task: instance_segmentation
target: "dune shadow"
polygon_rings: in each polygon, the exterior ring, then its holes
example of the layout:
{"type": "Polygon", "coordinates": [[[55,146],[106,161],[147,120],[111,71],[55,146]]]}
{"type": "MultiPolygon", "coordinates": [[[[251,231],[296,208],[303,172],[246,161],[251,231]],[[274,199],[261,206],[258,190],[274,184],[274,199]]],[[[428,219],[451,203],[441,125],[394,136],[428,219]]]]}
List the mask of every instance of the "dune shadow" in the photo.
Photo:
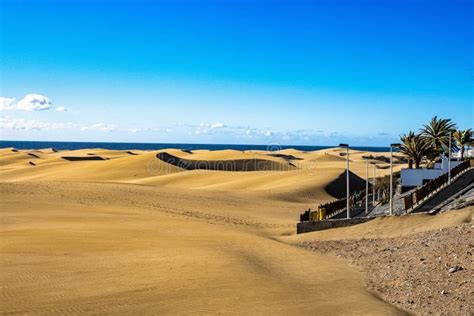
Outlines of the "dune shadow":
{"type": "Polygon", "coordinates": [[[161,152],[156,155],[157,158],[162,161],[185,170],[202,170],[225,171],[243,172],[258,171],[285,171],[294,170],[297,169],[289,164],[285,164],[263,159],[245,159],[223,160],[191,160],[178,157],[165,152],[161,152]]]}
{"type": "Polygon", "coordinates": [[[30,156],[36,158],[41,159],[38,155],[31,153],[26,153],[30,156]]]}
{"type": "Polygon", "coordinates": [[[63,156],[62,159],[69,161],[92,161],[103,160],[107,160],[107,159],[100,156],[88,156],[84,157],[76,156],[63,156]]]}
{"type": "MultiPolygon", "coordinates": [[[[325,187],[325,191],[332,196],[338,199],[345,198],[346,196],[346,171],[344,171],[334,180],[325,187]]],[[[366,182],[364,179],[349,171],[350,196],[351,195],[358,191],[365,190],[366,182]]],[[[370,183],[369,186],[370,189],[370,183]]]]}
{"type": "Polygon", "coordinates": [[[299,160],[303,160],[303,158],[296,157],[292,155],[286,154],[281,154],[275,153],[277,154],[268,154],[268,156],[279,158],[281,158],[285,160],[286,161],[299,160]]]}

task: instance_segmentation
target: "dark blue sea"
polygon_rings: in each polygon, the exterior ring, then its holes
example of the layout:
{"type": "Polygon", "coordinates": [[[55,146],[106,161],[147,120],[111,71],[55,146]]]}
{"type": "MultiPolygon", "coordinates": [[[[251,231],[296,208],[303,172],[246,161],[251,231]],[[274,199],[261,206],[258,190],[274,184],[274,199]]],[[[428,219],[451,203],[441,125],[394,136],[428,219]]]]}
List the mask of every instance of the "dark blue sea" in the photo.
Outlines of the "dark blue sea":
{"type": "MultiPolygon", "coordinates": [[[[13,147],[19,149],[32,149],[53,148],[57,150],[71,150],[91,148],[101,148],[113,150],[157,150],[171,148],[186,150],[197,150],[201,149],[214,150],[219,150],[230,149],[243,151],[244,150],[263,150],[276,151],[280,149],[287,149],[291,148],[303,151],[312,151],[330,148],[336,146],[312,146],[290,145],[254,145],[232,144],[197,144],[175,143],[131,143],[109,142],[76,142],[42,141],[8,141],[0,140],[0,148],[13,147]]],[[[358,146],[350,148],[358,150],[377,152],[390,151],[389,147],[369,147],[358,146]]]]}

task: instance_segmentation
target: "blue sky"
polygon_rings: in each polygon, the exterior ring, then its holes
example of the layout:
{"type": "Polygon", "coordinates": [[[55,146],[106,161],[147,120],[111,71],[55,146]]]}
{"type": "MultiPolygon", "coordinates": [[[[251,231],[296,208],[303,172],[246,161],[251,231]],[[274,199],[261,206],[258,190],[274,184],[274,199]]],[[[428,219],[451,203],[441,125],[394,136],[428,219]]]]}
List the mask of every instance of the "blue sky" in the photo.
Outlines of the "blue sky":
{"type": "Polygon", "coordinates": [[[410,129],[416,130],[434,115],[451,118],[462,128],[473,127],[474,57],[473,49],[473,1],[378,1],[374,0],[254,1],[101,1],[86,0],[82,1],[2,0],[0,4],[0,64],[1,138],[16,140],[58,140],[164,142],[333,145],[343,141],[356,145],[385,145],[410,129]]]}

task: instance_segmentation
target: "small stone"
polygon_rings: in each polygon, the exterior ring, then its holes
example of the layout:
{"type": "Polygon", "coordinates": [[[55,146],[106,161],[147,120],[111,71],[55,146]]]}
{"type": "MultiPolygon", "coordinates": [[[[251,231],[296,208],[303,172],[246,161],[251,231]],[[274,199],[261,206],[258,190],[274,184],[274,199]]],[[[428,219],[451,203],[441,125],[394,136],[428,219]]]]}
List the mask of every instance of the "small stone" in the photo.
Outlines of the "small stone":
{"type": "Polygon", "coordinates": [[[444,290],[442,290],[441,293],[443,295],[447,294],[448,293],[444,290]]]}
{"type": "Polygon", "coordinates": [[[463,270],[463,267],[459,266],[453,266],[455,267],[451,267],[448,271],[448,273],[455,273],[455,272],[463,270]]]}

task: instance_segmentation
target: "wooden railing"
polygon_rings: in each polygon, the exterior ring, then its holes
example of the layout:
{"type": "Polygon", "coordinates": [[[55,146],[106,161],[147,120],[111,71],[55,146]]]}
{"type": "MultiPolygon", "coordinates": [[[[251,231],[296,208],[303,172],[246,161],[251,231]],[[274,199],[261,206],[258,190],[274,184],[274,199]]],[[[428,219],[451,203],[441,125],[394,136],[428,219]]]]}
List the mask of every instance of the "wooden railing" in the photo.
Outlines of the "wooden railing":
{"type": "MultiPolygon", "coordinates": [[[[300,215],[300,221],[314,221],[323,220],[331,217],[337,214],[341,211],[346,208],[347,202],[346,204],[347,198],[343,198],[334,201],[322,204],[318,206],[316,211],[312,211],[308,210],[301,214],[300,215]]],[[[350,208],[357,202],[361,200],[365,197],[365,190],[359,191],[350,196],[350,208]]]]}
{"type": "Polygon", "coordinates": [[[300,214],[300,222],[309,221],[310,217],[311,210],[308,210],[304,212],[305,213],[300,214]]]}
{"type": "MultiPolygon", "coordinates": [[[[331,217],[336,214],[341,210],[345,209],[347,205],[347,200],[348,199],[344,198],[343,199],[339,199],[334,201],[319,205],[317,209],[317,211],[323,212],[323,214],[318,218],[313,218],[313,220],[320,220],[325,219],[331,217]]],[[[349,202],[350,206],[352,206],[352,201],[349,202]]]]}
{"type": "MultiPolygon", "coordinates": [[[[417,206],[427,198],[440,189],[447,185],[448,181],[448,173],[446,173],[428,182],[410,194],[409,194],[404,197],[405,211],[407,212],[417,206]]],[[[451,179],[453,179],[461,173],[470,167],[470,161],[465,161],[451,169],[451,179]]]]}

